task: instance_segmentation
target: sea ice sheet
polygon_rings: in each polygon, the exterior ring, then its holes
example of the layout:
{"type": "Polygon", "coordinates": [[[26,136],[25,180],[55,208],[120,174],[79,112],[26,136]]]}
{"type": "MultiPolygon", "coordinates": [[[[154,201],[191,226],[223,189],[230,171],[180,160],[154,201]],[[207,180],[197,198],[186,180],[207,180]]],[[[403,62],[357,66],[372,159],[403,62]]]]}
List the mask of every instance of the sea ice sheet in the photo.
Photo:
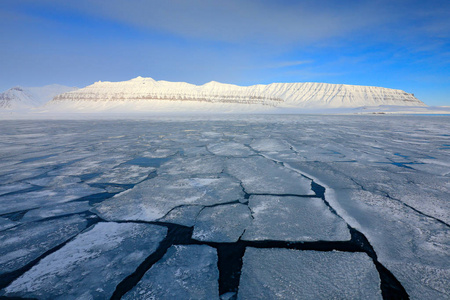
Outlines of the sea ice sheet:
{"type": "Polygon", "coordinates": [[[219,174],[223,171],[225,164],[225,159],[220,157],[208,155],[209,156],[201,155],[203,156],[187,157],[183,157],[174,159],[162,165],[158,170],[158,174],[165,174],[174,176],[178,175],[182,176],[197,175],[219,174]]]}
{"type": "Polygon", "coordinates": [[[84,184],[73,184],[67,186],[43,189],[41,190],[25,193],[6,195],[0,198],[0,214],[2,214],[38,208],[47,205],[67,202],[97,193],[103,193],[104,189],[94,188],[84,184]]]}
{"type": "Polygon", "coordinates": [[[282,140],[265,138],[266,139],[258,139],[253,141],[250,145],[252,148],[258,151],[265,152],[272,152],[277,153],[281,151],[286,151],[291,150],[290,146],[287,142],[282,140]]]}
{"type": "Polygon", "coordinates": [[[105,171],[99,176],[86,181],[89,183],[105,183],[128,184],[135,184],[146,179],[150,173],[155,171],[157,168],[149,167],[142,167],[135,165],[123,164],[119,166],[107,171],[105,171]]]}
{"type": "Polygon", "coordinates": [[[0,217],[0,231],[2,231],[15,226],[19,224],[18,223],[10,220],[6,218],[0,217]]]}
{"type": "Polygon", "coordinates": [[[350,240],[351,237],[346,224],[341,218],[333,214],[321,199],[317,198],[284,197],[270,196],[251,196],[248,205],[252,212],[253,220],[251,224],[245,232],[242,238],[244,240],[272,240],[295,241],[339,241],[350,240]]]}
{"type": "Polygon", "coordinates": [[[254,152],[249,148],[242,144],[234,142],[222,142],[224,143],[211,144],[207,146],[207,149],[214,154],[220,156],[224,156],[228,157],[232,156],[239,157],[245,157],[254,154],[254,152]]]}
{"type": "MultiPolygon", "coordinates": [[[[448,286],[450,279],[448,212],[450,145],[450,124],[448,116],[384,116],[380,115],[348,116],[243,116],[213,116],[179,118],[165,117],[150,120],[8,121],[0,120],[0,203],[1,217],[3,229],[1,234],[24,225],[13,221],[21,218],[23,210],[34,209],[25,215],[54,209],[65,201],[66,187],[82,185],[81,181],[91,180],[109,172],[115,167],[142,163],[161,163],[157,175],[170,178],[155,190],[149,188],[136,199],[123,195],[122,203],[114,209],[115,217],[153,214],[157,207],[157,216],[166,215],[160,220],[193,227],[199,211],[205,206],[214,205],[220,197],[208,197],[212,193],[207,189],[185,193],[188,188],[170,189],[171,185],[199,178],[226,177],[230,169],[237,183],[244,178],[243,187],[255,193],[279,194],[311,192],[308,180],[300,190],[290,191],[300,183],[288,168],[292,167],[326,187],[326,200],[345,221],[365,235],[374,249],[380,262],[389,269],[405,288],[411,299],[445,299],[450,297],[448,286]],[[143,199],[153,199],[153,194],[164,195],[170,206],[157,201],[149,207],[142,205],[143,199]],[[178,201],[183,194],[200,196],[200,204],[178,201]],[[22,189],[30,187],[29,182],[43,187],[32,186],[26,194],[22,189]],[[226,166],[224,172],[219,168],[223,162],[226,166]]],[[[129,187],[118,184],[98,184],[113,194],[129,187]]],[[[69,193],[78,199],[86,194],[81,190],[73,190],[69,193]]],[[[238,196],[224,198],[246,202],[240,191],[238,196]]],[[[33,243],[46,242],[46,235],[39,235],[33,243]]],[[[215,190],[221,189],[222,184],[208,186],[215,190]]]]}
{"type": "Polygon", "coordinates": [[[214,299],[219,299],[219,295],[218,282],[219,274],[217,266],[217,253],[214,248],[204,245],[192,245],[186,246],[180,245],[176,245],[169,248],[163,258],[149,269],[139,283],[131,291],[124,295],[123,299],[203,299],[207,300],[214,299]]]}
{"type": "Polygon", "coordinates": [[[179,206],[174,208],[167,213],[164,217],[157,221],[182,225],[185,226],[190,227],[194,226],[196,218],[200,212],[204,207],[199,205],[185,205],[179,206]]]}
{"type": "Polygon", "coordinates": [[[117,284],[133,272],[149,255],[155,251],[166,235],[167,229],[156,225],[123,223],[123,224],[102,222],[97,224],[91,229],[79,235],[59,250],[42,259],[39,263],[9,285],[5,290],[7,296],[33,297],[43,299],[105,299],[110,297],[114,291],[117,284]]]}
{"type": "Polygon", "coordinates": [[[243,258],[243,265],[238,294],[238,299],[381,299],[380,280],[374,264],[365,253],[328,252],[308,251],[301,251],[286,249],[259,249],[248,247],[243,258]]]}
{"type": "Polygon", "coordinates": [[[43,222],[27,223],[7,230],[0,233],[0,274],[11,272],[24,266],[37,258],[49,250],[71,238],[83,230],[87,224],[86,220],[78,216],[63,218],[43,222]]]}
{"type": "Polygon", "coordinates": [[[71,176],[46,176],[41,178],[35,179],[27,180],[28,183],[44,187],[59,187],[76,184],[80,182],[81,181],[79,177],[71,176]]]}
{"type": "Polygon", "coordinates": [[[252,218],[248,206],[243,204],[230,204],[226,205],[222,205],[211,207],[207,207],[202,210],[198,216],[194,228],[192,238],[200,241],[223,242],[236,242],[245,230],[250,225],[252,218]]]}
{"type": "Polygon", "coordinates": [[[47,218],[78,213],[89,211],[91,207],[89,204],[89,201],[74,201],[76,202],[71,202],[43,207],[29,211],[25,214],[21,220],[22,222],[26,222],[44,219],[47,218]]]}
{"type": "Polygon", "coordinates": [[[8,184],[0,186],[0,196],[4,195],[5,194],[11,193],[27,189],[32,187],[32,185],[24,183],[15,183],[13,184],[8,184]]]}
{"type": "Polygon", "coordinates": [[[377,254],[378,260],[396,276],[412,299],[444,299],[449,297],[448,284],[450,280],[450,261],[447,256],[450,251],[450,232],[448,226],[429,217],[420,214],[405,206],[400,202],[381,195],[361,190],[336,190],[336,195],[349,217],[358,223],[352,225],[365,234],[377,254]]]}
{"type": "Polygon", "coordinates": [[[172,209],[178,206],[185,205],[210,205],[235,201],[243,197],[243,192],[238,182],[228,177],[212,178],[206,177],[184,178],[165,176],[167,177],[159,176],[155,178],[138,184],[134,188],[119,194],[103,202],[94,208],[94,212],[98,214],[103,218],[109,220],[131,220],[154,221],[164,216],[172,209]]]}
{"type": "Polygon", "coordinates": [[[227,172],[241,181],[247,193],[252,194],[284,194],[307,195],[314,195],[314,193],[311,189],[311,180],[310,180],[291,170],[262,157],[253,157],[249,158],[235,158],[227,160],[227,172]]]}

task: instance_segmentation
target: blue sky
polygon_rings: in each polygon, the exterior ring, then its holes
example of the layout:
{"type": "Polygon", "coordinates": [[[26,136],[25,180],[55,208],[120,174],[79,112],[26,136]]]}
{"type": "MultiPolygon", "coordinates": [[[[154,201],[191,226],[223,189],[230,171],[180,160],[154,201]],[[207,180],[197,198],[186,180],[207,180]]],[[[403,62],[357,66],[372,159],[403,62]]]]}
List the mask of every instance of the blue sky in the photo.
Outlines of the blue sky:
{"type": "Polygon", "coordinates": [[[202,84],[212,80],[241,85],[277,82],[321,82],[379,86],[400,89],[413,93],[421,100],[430,105],[450,105],[450,0],[369,0],[308,0],[304,1],[278,0],[229,0],[225,1],[177,0],[172,1],[114,0],[0,0],[0,91],[15,86],[40,86],[54,83],[82,87],[97,81],[121,81],[140,76],[163,80],[202,84]]]}

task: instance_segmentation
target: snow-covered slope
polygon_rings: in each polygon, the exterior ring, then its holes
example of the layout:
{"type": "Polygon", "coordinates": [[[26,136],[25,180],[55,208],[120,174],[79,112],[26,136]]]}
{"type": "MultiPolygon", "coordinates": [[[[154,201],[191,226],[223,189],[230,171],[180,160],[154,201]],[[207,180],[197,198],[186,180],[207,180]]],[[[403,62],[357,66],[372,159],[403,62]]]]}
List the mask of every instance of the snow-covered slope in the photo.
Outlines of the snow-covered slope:
{"type": "Polygon", "coordinates": [[[98,82],[81,89],[56,96],[48,105],[76,104],[80,107],[87,105],[92,108],[96,104],[100,107],[105,108],[122,103],[146,102],[146,106],[153,104],[157,106],[162,102],[191,103],[194,107],[200,103],[217,104],[244,104],[252,106],[315,108],[337,108],[386,105],[409,106],[427,106],[411,94],[398,90],[378,87],[358,86],[338,84],[314,83],[275,83],[267,85],[256,85],[245,87],[215,82],[210,82],[200,86],[181,82],[156,81],[151,78],[138,77],[129,81],[117,82],[98,82]]]}
{"type": "Polygon", "coordinates": [[[54,84],[41,87],[23,87],[17,86],[10,89],[0,94],[0,109],[2,108],[15,109],[35,107],[42,105],[51,100],[56,96],[60,94],[76,90],[77,88],[73,87],[69,87],[61,85],[54,84]]]}

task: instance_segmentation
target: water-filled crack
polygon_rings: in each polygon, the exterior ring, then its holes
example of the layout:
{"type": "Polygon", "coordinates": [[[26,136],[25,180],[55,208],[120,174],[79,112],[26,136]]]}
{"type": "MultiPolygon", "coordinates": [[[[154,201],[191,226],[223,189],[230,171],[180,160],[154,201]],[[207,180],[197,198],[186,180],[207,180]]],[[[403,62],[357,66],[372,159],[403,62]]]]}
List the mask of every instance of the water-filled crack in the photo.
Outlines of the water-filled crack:
{"type": "MultiPolygon", "coordinates": [[[[160,244],[156,251],[147,257],[134,272],[117,285],[111,299],[119,299],[134,287],[151,267],[161,259],[172,245],[207,245],[217,249],[218,257],[219,281],[219,295],[231,292],[238,292],[244,253],[247,247],[264,248],[270,249],[274,248],[283,249],[325,251],[361,252],[366,253],[373,261],[379,273],[381,283],[380,287],[384,299],[408,299],[408,295],[398,280],[377,259],[377,255],[367,239],[362,233],[348,225],[351,236],[350,241],[331,241],[297,242],[268,240],[262,241],[245,241],[240,239],[236,242],[232,243],[206,242],[192,239],[193,228],[165,222],[125,221],[117,221],[121,223],[142,223],[153,224],[167,227],[168,231],[166,238],[160,244]]],[[[69,242],[72,238],[45,253],[35,260],[24,267],[0,278],[0,288],[3,288],[27,271],[44,257],[60,249],[69,242]]],[[[296,172],[311,180],[311,190],[316,194],[312,196],[279,194],[269,194],[273,196],[317,197],[323,200],[332,213],[340,217],[330,204],[325,199],[325,188],[296,170],[296,172]]],[[[90,218],[88,228],[102,219],[98,218],[90,218]]],[[[253,194],[247,193],[241,182],[241,186],[246,200],[253,194]]],[[[239,203],[239,199],[228,203],[221,203],[209,206],[225,205],[239,203]]],[[[85,198],[91,197],[90,201],[94,200],[92,195],[85,198]]],[[[286,167],[285,163],[277,162],[286,167]]],[[[102,198],[102,193],[96,197],[102,198]]]]}
{"type": "MultiPolygon", "coordinates": [[[[370,257],[371,257],[378,271],[381,283],[380,288],[384,299],[409,299],[409,297],[402,285],[389,270],[384,267],[378,260],[375,251],[365,236],[347,223],[349,229],[351,234],[351,240],[348,242],[318,242],[321,243],[326,243],[330,246],[330,243],[342,243],[351,248],[343,249],[332,249],[337,250],[351,252],[365,252],[370,257]],[[360,251],[351,250],[353,246],[360,251]]],[[[287,165],[282,162],[269,157],[263,154],[259,154],[265,158],[271,160],[276,163],[281,163],[281,165],[289,169],[298,173],[311,181],[311,189],[317,197],[321,198],[332,213],[342,219],[343,219],[330,204],[325,198],[326,188],[318,184],[311,178],[305,175],[299,171],[287,165]]],[[[316,248],[304,249],[296,249],[299,250],[309,250],[326,251],[326,250],[316,248]]],[[[358,184],[352,177],[351,179],[361,187],[363,185],[358,184]]],[[[296,244],[291,242],[289,245],[296,244]]],[[[301,243],[303,245],[310,243],[301,243]]],[[[264,243],[272,243],[266,241],[264,243]]],[[[320,244],[322,248],[324,244],[320,244]]],[[[282,247],[274,247],[277,248],[284,248],[282,247]]]]}
{"type": "MultiPolygon", "coordinates": [[[[22,267],[11,272],[0,275],[0,290],[6,287],[15,280],[31,269],[35,265],[44,258],[53,253],[59,250],[79,235],[77,234],[60,244],[48,250],[35,259],[31,261],[27,264],[22,267]]],[[[86,218],[88,222],[84,230],[79,233],[79,234],[84,232],[92,226],[101,220],[92,216],[94,215],[90,215],[86,218]]],[[[5,299],[23,299],[25,298],[9,297],[2,297],[5,299]]],[[[52,218],[48,218],[48,220],[52,218]]],[[[58,218],[60,217],[55,217],[58,218]]]]}
{"type": "MultiPolygon", "coordinates": [[[[229,292],[238,292],[242,265],[242,259],[246,248],[248,247],[272,249],[273,248],[283,249],[325,251],[362,252],[372,258],[380,276],[382,294],[384,299],[407,299],[408,297],[404,289],[395,277],[382,264],[378,262],[375,252],[364,235],[355,229],[349,226],[351,237],[350,241],[327,241],[299,242],[268,240],[260,241],[245,241],[240,239],[236,242],[232,243],[225,243],[200,241],[192,239],[193,227],[188,227],[180,225],[160,222],[137,222],[140,223],[148,223],[168,227],[168,233],[166,237],[160,244],[157,250],[152,254],[137,268],[135,272],[122,281],[117,287],[111,299],[119,299],[136,285],[148,270],[163,257],[169,247],[173,245],[207,245],[216,248],[218,255],[219,283],[219,294],[223,294],[229,292]]],[[[130,221],[124,221],[128,223],[134,223],[130,221]]]]}

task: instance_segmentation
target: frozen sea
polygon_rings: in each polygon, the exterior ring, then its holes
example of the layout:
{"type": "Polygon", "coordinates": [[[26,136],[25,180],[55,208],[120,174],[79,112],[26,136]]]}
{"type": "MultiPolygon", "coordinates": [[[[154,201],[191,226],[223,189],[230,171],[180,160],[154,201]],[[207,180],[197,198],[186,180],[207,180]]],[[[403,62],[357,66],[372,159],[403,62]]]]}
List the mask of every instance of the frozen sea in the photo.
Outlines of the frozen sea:
{"type": "Polygon", "coordinates": [[[223,116],[215,117],[158,117],[106,120],[0,120],[0,297],[50,299],[404,299],[450,299],[450,116],[368,116],[291,115],[223,116]]]}

